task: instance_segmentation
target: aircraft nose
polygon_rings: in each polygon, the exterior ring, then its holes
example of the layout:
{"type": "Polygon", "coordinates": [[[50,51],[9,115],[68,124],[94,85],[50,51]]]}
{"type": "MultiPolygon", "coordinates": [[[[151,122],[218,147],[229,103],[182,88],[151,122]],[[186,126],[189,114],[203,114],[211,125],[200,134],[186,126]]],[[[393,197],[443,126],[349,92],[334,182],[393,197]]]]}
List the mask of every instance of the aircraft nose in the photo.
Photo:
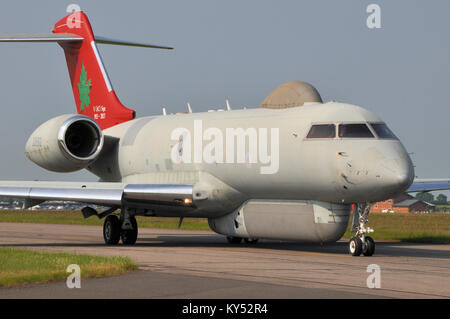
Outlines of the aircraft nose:
{"type": "Polygon", "coordinates": [[[414,177],[414,170],[412,162],[409,156],[405,151],[401,150],[397,150],[397,155],[391,160],[383,163],[385,182],[389,185],[387,185],[400,192],[402,192],[409,188],[413,181],[414,177]]]}
{"type": "Polygon", "coordinates": [[[408,187],[412,184],[413,180],[413,174],[407,173],[405,174],[401,174],[397,175],[397,182],[400,187],[408,187]]]}

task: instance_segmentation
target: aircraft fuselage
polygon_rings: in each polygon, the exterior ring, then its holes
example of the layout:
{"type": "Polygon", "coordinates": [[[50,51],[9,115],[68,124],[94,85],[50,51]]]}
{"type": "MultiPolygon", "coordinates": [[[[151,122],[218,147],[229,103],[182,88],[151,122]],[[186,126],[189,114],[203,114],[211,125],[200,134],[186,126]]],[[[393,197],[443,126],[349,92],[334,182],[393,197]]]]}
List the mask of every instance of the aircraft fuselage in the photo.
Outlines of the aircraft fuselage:
{"type": "Polygon", "coordinates": [[[281,110],[257,108],[240,110],[179,114],[141,118],[118,125],[104,131],[105,135],[121,138],[113,152],[117,152],[117,156],[101,156],[89,169],[104,181],[120,181],[126,183],[180,183],[207,184],[217,188],[218,196],[234,198],[238,202],[248,199],[267,199],[312,200],[340,203],[372,202],[389,198],[406,190],[412,182],[414,175],[412,163],[405,149],[397,138],[382,139],[375,135],[369,138],[340,138],[338,132],[334,138],[306,138],[311,126],[317,124],[382,123],[381,119],[364,108],[343,103],[330,102],[323,104],[317,103],[281,110]],[[241,128],[246,135],[244,150],[239,154],[239,144],[236,137],[233,146],[226,130],[241,128]],[[176,129],[188,132],[180,139],[176,129]],[[256,142],[251,146],[251,137],[256,132],[256,142]],[[208,159],[208,154],[213,155],[213,159],[208,159]]]}

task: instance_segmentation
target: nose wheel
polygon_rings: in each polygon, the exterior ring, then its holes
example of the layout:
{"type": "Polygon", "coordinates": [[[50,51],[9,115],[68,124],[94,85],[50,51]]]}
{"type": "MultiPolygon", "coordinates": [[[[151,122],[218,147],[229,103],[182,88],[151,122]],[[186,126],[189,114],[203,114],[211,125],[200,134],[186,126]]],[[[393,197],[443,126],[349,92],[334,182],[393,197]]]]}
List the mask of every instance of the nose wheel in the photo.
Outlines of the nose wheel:
{"type": "Polygon", "coordinates": [[[374,254],[375,250],[375,243],[373,239],[369,236],[365,236],[364,238],[364,242],[358,237],[352,237],[349,242],[349,253],[353,256],[359,256],[362,254],[365,256],[371,256],[374,254]]]}
{"type": "Polygon", "coordinates": [[[362,252],[364,256],[371,256],[374,254],[375,250],[375,243],[373,239],[369,236],[366,236],[365,238],[365,242],[363,243],[362,252]]]}
{"type": "Polygon", "coordinates": [[[370,203],[357,203],[355,207],[353,214],[353,218],[351,232],[356,232],[355,236],[350,239],[349,244],[349,253],[353,256],[360,256],[362,252],[363,256],[372,256],[375,251],[375,241],[369,236],[365,235],[374,231],[374,230],[366,226],[371,205],[370,203]]]}

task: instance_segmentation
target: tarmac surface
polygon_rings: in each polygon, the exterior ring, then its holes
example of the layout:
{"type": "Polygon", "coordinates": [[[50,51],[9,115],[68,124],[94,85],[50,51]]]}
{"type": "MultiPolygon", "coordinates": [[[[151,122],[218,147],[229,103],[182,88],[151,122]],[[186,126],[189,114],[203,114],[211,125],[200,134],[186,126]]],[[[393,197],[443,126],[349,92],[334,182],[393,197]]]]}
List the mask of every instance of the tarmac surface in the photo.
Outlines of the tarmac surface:
{"type": "Polygon", "coordinates": [[[93,226],[16,223],[0,223],[0,246],[22,248],[43,251],[68,252],[108,256],[127,256],[136,261],[142,270],[116,277],[81,279],[81,289],[68,289],[65,282],[27,285],[9,288],[0,288],[0,298],[234,298],[450,298],[450,245],[434,245],[385,242],[377,242],[375,255],[371,257],[353,257],[348,254],[346,240],[326,245],[271,241],[261,241],[256,244],[229,245],[224,237],[208,231],[194,231],[140,228],[138,242],[133,246],[107,246],[103,244],[102,227],[93,226]],[[367,279],[372,273],[366,270],[372,263],[380,267],[380,288],[367,288],[367,279]]]}

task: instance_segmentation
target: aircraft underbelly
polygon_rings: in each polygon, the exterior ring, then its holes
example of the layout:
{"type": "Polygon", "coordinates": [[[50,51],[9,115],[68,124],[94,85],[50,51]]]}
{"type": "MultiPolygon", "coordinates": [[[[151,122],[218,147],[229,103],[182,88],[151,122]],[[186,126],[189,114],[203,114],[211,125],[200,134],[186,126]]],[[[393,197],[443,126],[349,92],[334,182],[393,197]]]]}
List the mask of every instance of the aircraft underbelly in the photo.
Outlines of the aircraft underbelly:
{"type": "Polygon", "coordinates": [[[313,201],[286,201],[264,200],[250,200],[243,205],[236,211],[223,217],[209,220],[209,224],[214,231],[229,236],[234,236],[248,238],[258,238],[288,240],[292,240],[308,242],[334,242],[341,238],[347,228],[350,212],[350,206],[313,201]]]}

